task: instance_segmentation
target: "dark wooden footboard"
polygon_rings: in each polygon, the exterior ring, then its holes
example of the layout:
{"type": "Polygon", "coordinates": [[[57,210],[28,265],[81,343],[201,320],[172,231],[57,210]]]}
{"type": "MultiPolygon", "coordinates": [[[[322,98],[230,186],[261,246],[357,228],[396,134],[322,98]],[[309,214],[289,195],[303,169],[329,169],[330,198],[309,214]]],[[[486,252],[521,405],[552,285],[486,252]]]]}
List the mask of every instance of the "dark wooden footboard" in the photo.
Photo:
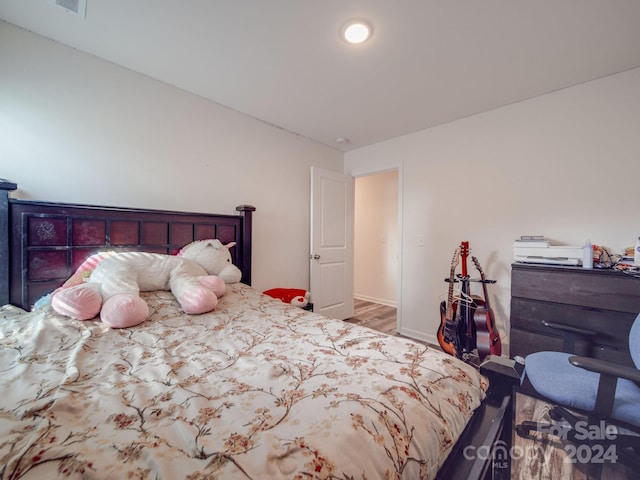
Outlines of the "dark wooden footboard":
{"type": "Polygon", "coordinates": [[[455,445],[452,451],[438,473],[437,480],[508,480],[510,475],[511,460],[509,454],[511,446],[512,416],[512,397],[510,393],[490,391],[487,397],[478,408],[455,445]]]}

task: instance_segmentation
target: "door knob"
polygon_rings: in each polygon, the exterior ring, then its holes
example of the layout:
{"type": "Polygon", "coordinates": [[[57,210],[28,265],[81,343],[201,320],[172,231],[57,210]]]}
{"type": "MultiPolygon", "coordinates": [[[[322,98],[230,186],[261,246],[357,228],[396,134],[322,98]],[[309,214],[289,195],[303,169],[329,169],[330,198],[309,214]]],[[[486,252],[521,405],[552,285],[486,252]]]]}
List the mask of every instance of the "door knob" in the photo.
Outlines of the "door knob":
{"type": "Polygon", "coordinates": [[[316,254],[314,254],[313,257],[313,259],[317,260],[321,258],[320,255],[316,254]]]}

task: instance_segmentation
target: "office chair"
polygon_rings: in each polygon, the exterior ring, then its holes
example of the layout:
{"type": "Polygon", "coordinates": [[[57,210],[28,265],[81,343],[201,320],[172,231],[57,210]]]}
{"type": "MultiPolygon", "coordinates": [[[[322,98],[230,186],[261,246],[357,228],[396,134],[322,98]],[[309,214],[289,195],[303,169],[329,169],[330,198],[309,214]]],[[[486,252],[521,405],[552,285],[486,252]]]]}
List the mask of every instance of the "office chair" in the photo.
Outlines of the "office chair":
{"type": "MultiPolygon", "coordinates": [[[[528,355],[525,360],[525,375],[534,390],[555,405],[549,413],[554,423],[545,424],[538,422],[525,421],[515,427],[517,434],[527,438],[532,431],[558,436],[580,446],[585,445],[592,449],[598,448],[601,453],[614,453],[603,461],[612,460],[625,464],[636,472],[640,471],[640,436],[635,432],[640,432],[640,313],[633,322],[629,337],[629,349],[635,368],[586,357],[581,357],[565,352],[538,352],[528,355]],[[577,414],[568,410],[575,409],[577,414]]],[[[571,348],[575,342],[576,335],[590,336],[596,333],[553,323],[547,325],[566,331],[564,347],[571,348]]],[[[600,475],[602,464],[590,466],[600,475]]],[[[587,456],[598,452],[592,450],[587,456]]]]}

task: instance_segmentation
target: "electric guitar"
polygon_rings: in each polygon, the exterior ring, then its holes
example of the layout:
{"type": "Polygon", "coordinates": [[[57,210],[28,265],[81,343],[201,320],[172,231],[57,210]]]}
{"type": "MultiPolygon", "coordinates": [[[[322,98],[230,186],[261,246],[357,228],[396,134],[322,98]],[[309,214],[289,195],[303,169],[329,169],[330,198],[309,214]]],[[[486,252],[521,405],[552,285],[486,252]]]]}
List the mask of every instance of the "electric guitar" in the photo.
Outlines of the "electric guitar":
{"type": "Polygon", "coordinates": [[[487,281],[479,262],[475,256],[471,258],[480,275],[483,289],[484,299],[484,304],[477,306],[474,313],[474,321],[476,332],[476,339],[478,354],[481,361],[489,354],[501,356],[501,342],[498,330],[495,325],[495,319],[493,311],[490,307],[487,287],[487,283],[492,281],[487,281]]]}
{"type": "Polygon", "coordinates": [[[457,307],[454,301],[454,295],[455,271],[459,262],[460,248],[456,248],[452,259],[449,278],[445,281],[449,281],[447,300],[441,302],[440,307],[441,322],[437,334],[438,341],[444,352],[456,357],[461,350],[459,339],[459,325],[456,317],[457,307]]]}

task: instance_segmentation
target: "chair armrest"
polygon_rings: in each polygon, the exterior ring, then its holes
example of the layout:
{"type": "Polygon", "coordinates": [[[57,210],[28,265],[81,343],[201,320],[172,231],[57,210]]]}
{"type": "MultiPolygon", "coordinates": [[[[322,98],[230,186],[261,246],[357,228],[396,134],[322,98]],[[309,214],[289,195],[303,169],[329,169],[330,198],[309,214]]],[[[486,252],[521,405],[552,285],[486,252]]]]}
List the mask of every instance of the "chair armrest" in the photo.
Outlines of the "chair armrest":
{"type": "Polygon", "coordinates": [[[580,368],[591,371],[620,378],[624,378],[636,382],[640,382],[640,370],[627,366],[601,360],[587,357],[571,356],[568,361],[573,365],[580,368]]]}
{"type": "Polygon", "coordinates": [[[610,415],[613,409],[618,378],[623,378],[640,383],[640,370],[630,367],[587,357],[571,356],[568,360],[574,366],[594,372],[600,373],[594,411],[599,415],[606,417],[610,415]]]}
{"type": "Polygon", "coordinates": [[[564,324],[555,322],[542,321],[543,325],[547,327],[559,330],[566,332],[569,332],[585,336],[596,336],[597,332],[590,330],[585,329],[564,324]]]}
{"type": "Polygon", "coordinates": [[[543,326],[563,331],[563,352],[570,353],[575,353],[575,345],[578,334],[583,337],[594,337],[598,332],[555,322],[542,321],[543,326]]]}

